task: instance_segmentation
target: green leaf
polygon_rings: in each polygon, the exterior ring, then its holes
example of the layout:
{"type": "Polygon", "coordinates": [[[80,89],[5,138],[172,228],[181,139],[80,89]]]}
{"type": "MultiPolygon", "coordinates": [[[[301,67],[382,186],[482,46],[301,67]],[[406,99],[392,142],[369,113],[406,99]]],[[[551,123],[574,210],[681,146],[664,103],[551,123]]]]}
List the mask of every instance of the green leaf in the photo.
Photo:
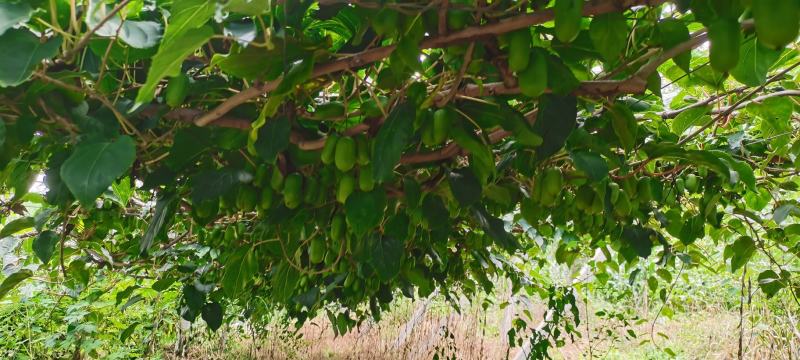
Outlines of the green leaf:
{"type": "Polygon", "coordinates": [[[384,210],[386,206],[386,196],[382,188],[378,188],[369,192],[355,192],[348,197],[345,204],[346,219],[355,234],[360,237],[380,224],[384,214],[384,210]]]}
{"type": "Polygon", "coordinates": [[[128,177],[125,177],[111,184],[111,188],[117,202],[124,207],[127,207],[130,200],[133,195],[134,191],[133,185],[128,177]]]}
{"type": "Polygon", "coordinates": [[[258,141],[261,128],[266,124],[267,120],[272,118],[276,113],[278,109],[283,103],[286,95],[281,95],[273,94],[263,106],[258,116],[255,121],[251,123],[250,131],[249,131],[247,139],[247,146],[248,152],[254,155],[258,155],[258,151],[256,148],[256,144],[258,141]]]}
{"type": "Polygon", "coordinates": [[[224,274],[221,283],[223,290],[227,296],[233,298],[245,289],[248,282],[256,275],[257,267],[255,253],[255,249],[251,247],[240,247],[225,261],[224,274]]]}
{"type": "Polygon", "coordinates": [[[274,271],[272,277],[272,293],[275,299],[282,302],[286,302],[291,298],[300,278],[300,274],[296,271],[285,261],[282,261],[274,271]]]}
{"type": "Polygon", "coordinates": [[[361,10],[357,7],[341,7],[338,12],[333,18],[313,23],[305,30],[318,30],[322,31],[332,39],[331,47],[331,51],[337,51],[343,47],[348,42],[355,46],[359,45],[363,39],[364,34],[370,20],[360,15],[361,10]]]}
{"type": "Polygon", "coordinates": [[[548,86],[553,94],[560,96],[567,96],[580,86],[580,81],[575,76],[570,68],[558,57],[551,55],[547,57],[548,79],[547,78],[548,86]]]}
{"type": "Polygon", "coordinates": [[[21,282],[26,279],[33,275],[32,271],[28,269],[22,269],[5,278],[3,282],[0,285],[0,299],[1,299],[21,282]]]}
{"type": "Polygon", "coordinates": [[[625,105],[621,103],[614,103],[609,109],[612,127],[622,147],[626,152],[630,152],[635,147],[638,131],[638,125],[632,111],[625,105]]]}
{"type": "Polygon", "coordinates": [[[258,154],[266,163],[274,163],[278,154],[283,151],[288,147],[291,130],[291,126],[288,118],[282,116],[268,121],[259,131],[258,139],[254,145],[258,154]]]}
{"type": "Polygon", "coordinates": [[[645,228],[640,225],[625,227],[621,236],[627,246],[631,247],[639,257],[646,258],[650,256],[652,252],[653,243],[651,237],[656,233],[651,229],[645,228]]]}
{"type": "Polygon", "coordinates": [[[416,110],[413,104],[407,102],[398,105],[390,112],[385,122],[381,127],[375,138],[375,143],[371,161],[374,179],[378,182],[381,183],[392,178],[394,168],[399,162],[404,149],[409,142],[413,133],[413,125],[416,114],[416,110]]]}
{"type": "Polygon", "coordinates": [[[11,221],[4,226],[0,232],[0,239],[4,238],[25,230],[33,228],[35,225],[35,219],[32,217],[23,217],[11,221]]]}
{"type": "Polygon", "coordinates": [[[731,154],[722,151],[714,150],[709,150],[709,152],[719,158],[729,167],[731,183],[735,183],[737,180],[741,180],[751,191],[757,191],[756,186],[756,178],[753,170],[747,162],[735,159],[731,154]]]}
{"type": "Polygon", "coordinates": [[[402,242],[407,241],[409,234],[409,230],[410,218],[405,213],[401,212],[391,217],[386,221],[384,228],[384,235],[395,239],[402,242]]]}
{"type": "MultiPolygon", "coordinates": [[[[491,103],[472,101],[466,101],[458,104],[458,109],[460,113],[466,114],[466,116],[477,124],[480,128],[487,129],[509,122],[508,118],[515,118],[524,121],[523,115],[509,106],[501,101],[492,101],[491,103]]],[[[511,131],[511,128],[505,128],[510,124],[505,124],[504,129],[511,131]]]]}
{"type": "Polygon", "coordinates": [[[522,114],[507,104],[499,101],[490,103],[469,101],[459,105],[459,109],[482,128],[487,129],[500,125],[504,130],[511,131],[514,135],[514,139],[519,143],[531,147],[535,147],[541,145],[543,139],[533,131],[531,127],[522,114]]]}
{"type": "Polygon", "coordinates": [[[793,214],[800,217],[800,209],[794,204],[784,204],[775,209],[773,215],[773,219],[777,224],[781,224],[789,215],[793,214]]]}
{"type": "MultiPolygon", "coordinates": [[[[170,24],[163,40],[156,55],[154,56],[145,82],[139,90],[136,99],[137,106],[139,105],[150,102],[153,98],[156,87],[161,80],[167,77],[172,77],[179,74],[184,59],[193,53],[198,48],[207,42],[212,37],[213,33],[212,27],[204,26],[198,29],[175,36],[170,37],[174,41],[167,41],[167,37],[173,24],[170,24]]],[[[174,24],[175,27],[180,24],[174,24]]]]}
{"type": "Polygon", "coordinates": [[[62,42],[61,37],[53,37],[43,43],[38,37],[26,29],[21,28],[19,29],[8,29],[0,38],[0,45],[7,54],[15,54],[12,56],[3,56],[0,60],[0,87],[6,87],[15,86],[23,83],[29,79],[35,69],[42,60],[52,58],[57,54],[62,42]]]}
{"type": "Polygon", "coordinates": [[[680,230],[679,236],[679,240],[685,245],[689,245],[693,243],[698,239],[704,236],[705,230],[704,231],[705,221],[703,215],[695,215],[697,216],[692,216],[687,219],[684,219],[684,223],[680,230]]]}
{"type": "Polygon", "coordinates": [[[139,248],[140,255],[145,256],[157,237],[165,236],[168,229],[167,225],[173,217],[180,198],[175,193],[169,192],[162,192],[159,196],[156,205],[153,217],[149,223],[146,231],[141,240],[139,248]]]}
{"type": "MultiPolygon", "coordinates": [[[[770,298],[777,294],[780,290],[786,287],[781,278],[778,274],[771,270],[767,270],[760,273],[757,278],[759,287],[765,294],[769,298],[770,298]]],[[[1,288],[0,286],[0,294],[2,294],[1,288]]]]}
{"type": "Polygon", "coordinates": [[[577,98],[573,96],[562,96],[547,94],[541,97],[539,103],[539,109],[533,129],[544,141],[542,145],[536,150],[536,159],[541,160],[546,159],[563,148],[569,135],[577,126],[577,98]]]}
{"type": "Polygon", "coordinates": [[[80,258],[71,261],[68,267],[67,272],[78,284],[81,284],[86,287],[91,279],[91,274],[87,268],[84,259],[80,258]]]}
{"type": "Polygon", "coordinates": [[[190,181],[192,188],[192,203],[199,203],[208,200],[217,198],[227,193],[235,185],[239,183],[245,183],[252,180],[252,175],[246,172],[232,169],[215,170],[202,172],[192,177],[190,181]]]}
{"type": "Polygon", "coordinates": [[[709,151],[699,150],[689,150],[681,157],[694,165],[707,167],[721,175],[725,180],[730,179],[731,170],[727,164],[720,159],[718,155],[709,151]]]}
{"type": "Polygon", "coordinates": [[[133,333],[136,329],[137,327],[140,323],[138,321],[131,324],[123,330],[120,334],[119,338],[120,342],[124,343],[133,333]]]}
{"type": "Polygon", "coordinates": [[[724,162],[720,160],[718,156],[709,151],[699,150],[692,150],[686,151],[675,143],[665,142],[659,143],[648,143],[643,146],[643,150],[653,159],[660,158],[686,160],[694,164],[707,167],[717,172],[726,178],[730,177],[730,171],[728,167],[724,162]]]}
{"type": "Polygon", "coordinates": [[[211,146],[210,133],[208,128],[192,127],[182,129],[178,130],[173,138],[173,143],[168,156],[165,160],[167,166],[171,169],[177,171],[182,169],[193,161],[198,156],[207,150],[211,146]]]}
{"type": "Polygon", "coordinates": [[[192,32],[206,24],[214,15],[216,10],[216,3],[205,0],[174,0],[170,11],[171,15],[169,19],[169,24],[161,41],[162,45],[175,42],[180,42],[185,34],[192,32]]]}
{"type": "Polygon", "coordinates": [[[39,234],[34,240],[32,244],[32,248],[35,254],[44,264],[48,264],[55,250],[55,246],[59,241],[59,236],[53,231],[48,230],[39,234]]]}
{"type": "Polygon", "coordinates": [[[437,229],[449,227],[449,213],[443,201],[439,196],[432,194],[425,195],[422,205],[422,214],[430,229],[437,229]]]}
{"type": "Polygon", "coordinates": [[[769,70],[779,59],[784,49],[775,50],[765,47],[753,37],[743,43],[740,49],[740,59],[736,67],[730,73],[736,80],[743,84],[751,87],[755,87],[766,83],[767,77],[769,70]]]}
{"type": "MultiPolygon", "coordinates": [[[[730,245],[731,258],[730,263],[732,272],[734,272],[746,264],[755,252],[756,248],[756,245],[752,238],[745,236],[741,236],[734,243],[730,245]]],[[[726,247],[725,252],[728,253],[728,247],[726,247]]]]}
{"type": "Polygon", "coordinates": [[[269,9],[270,0],[229,0],[224,6],[226,10],[235,13],[244,15],[255,16],[261,15],[268,11],[269,9]]]}
{"type": "MultiPolygon", "coordinates": [[[[66,149],[59,149],[58,151],[54,152],[48,160],[44,174],[44,183],[47,189],[46,198],[49,203],[53,205],[63,205],[72,199],[70,192],[61,176],[61,170],[65,162],[73,152],[69,151],[66,149]]],[[[83,146],[80,143],[78,147],[83,146]]]]}
{"type": "Polygon", "coordinates": [[[397,44],[397,46],[394,51],[405,66],[413,70],[419,72],[423,71],[422,65],[419,60],[420,54],[419,40],[409,36],[404,36],[397,44]]]}
{"type": "Polygon", "coordinates": [[[123,304],[120,308],[120,312],[124,312],[126,309],[135,304],[145,299],[144,298],[141,294],[137,294],[127,300],[125,304],[123,304]]]}
{"type": "Polygon", "coordinates": [[[479,138],[473,131],[468,130],[461,124],[454,124],[450,131],[450,135],[458,145],[470,154],[470,165],[476,177],[482,184],[486,184],[495,171],[495,164],[494,157],[490,148],[483,142],[479,138]]]}
{"type": "Polygon", "coordinates": [[[258,46],[243,47],[239,45],[233,45],[228,54],[224,54],[218,53],[213,55],[211,62],[211,66],[216,65],[226,74],[245,79],[252,80],[258,79],[271,80],[275,80],[282,74],[284,61],[282,54],[277,50],[271,50],[258,46]]]}
{"type": "MultiPolygon", "coordinates": [[[[792,128],[790,120],[794,112],[794,100],[788,97],[772,97],[757,103],[752,103],[747,106],[747,111],[757,116],[762,120],[760,124],[760,129],[764,134],[761,136],[778,138],[785,137],[787,133],[791,132],[792,128]]],[[[774,147],[779,147],[777,139],[772,139],[769,144],[774,147]]]]}
{"type": "Polygon", "coordinates": [[[653,72],[647,79],[647,88],[652,94],[662,98],[662,80],[661,75],[657,72],[653,72]]]}
{"type": "Polygon", "coordinates": [[[673,133],[680,136],[688,129],[693,126],[698,126],[708,122],[712,119],[709,115],[710,107],[706,105],[706,106],[695,107],[682,112],[673,119],[671,128],[673,133]]]}
{"type": "Polygon", "coordinates": [[[609,170],[608,165],[603,157],[593,152],[587,151],[574,151],[569,153],[575,165],[576,169],[580,170],[588,174],[591,179],[598,182],[608,177],[609,170]]]}
{"type": "Polygon", "coordinates": [[[515,238],[506,230],[504,221],[491,215],[483,209],[479,207],[473,207],[473,214],[479,225],[489,237],[490,237],[502,248],[510,252],[516,251],[519,247],[519,244],[515,238]]]}
{"type": "Polygon", "coordinates": [[[403,180],[403,190],[405,194],[405,200],[407,204],[410,208],[415,208],[419,205],[422,195],[422,190],[419,183],[417,183],[414,179],[409,177],[403,180]]]}
{"type": "Polygon", "coordinates": [[[381,236],[377,235],[372,237],[370,245],[370,263],[375,269],[380,279],[384,282],[389,281],[399,274],[401,268],[401,264],[404,252],[403,242],[390,236],[381,236]]]}
{"type": "Polygon", "coordinates": [[[151,286],[152,289],[156,291],[161,292],[168,289],[172,284],[176,282],[176,279],[171,277],[165,277],[158,280],[154,283],[151,286]]]}
{"type": "Polygon", "coordinates": [[[205,304],[201,310],[201,315],[202,319],[206,322],[208,326],[212,331],[216,331],[222,325],[223,319],[223,310],[221,306],[218,302],[215,301],[205,304]]]}
{"type": "Polygon", "coordinates": [[[111,184],[131,167],[136,157],[136,147],[133,139],[128,136],[122,136],[115,141],[108,142],[80,143],[74,150],[68,159],[62,164],[60,172],[61,179],[67,186],[71,192],[85,207],[92,207],[96,198],[109,188],[111,184]]]}
{"type": "Polygon", "coordinates": [[[108,16],[114,7],[112,4],[107,4],[102,0],[90,0],[86,15],[86,22],[88,27],[94,29],[96,28],[95,35],[103,37],[117,37],[127,44],[134,48],[142,49],[153,47],[158,44],[161,37],[161,24],[151,21],[136,21],[128,19],[123,20],[119,14],[115,14],[110,17],[108,16]],[[105,22],[101,24],[104,19],[105,22]]]}
{"type": "MultiPolygon", "coordinates": [[[[690,39],[690,35],[689,30],[684,22],[680,20],[670,18],[662,21],[657,25],[658,37],[661,45],[665,51],[670,49],[690,39]]],[[[691,51],[686,51],[674,57],[673,61],[676,65],[687,73],[690,73],[691,51]]]]}
{"type": "Polygon", "coordinates": [[[621,13],[615,12],[611,12],[594,17],[590,26],[589,34],[596,51],[600,53],[607,62],[614,63],[619,59],[620,55],[627,45],[628,29],[625,16],[621,13]]]}
{"type": "Polygon", "coordinates": [[[6,139],[6,135],[7,129],[4,121],[0,118],[0,146],[1,148],[4,144],[6,139]]]}
{"type": "Polygon", "coordinates": [[[313,58],[304,59],[298,60],[290,64],[280,83],[272,93],[273,96],[277,96],[286,95],[293,91],[298,86],[310,78],[313,70],[314,64],[313,58]]]}
{"type": "Polygon", "coordinates": [[[33,10],[29,4],[24,2],[19,3],[0,3],[0,35],[2,35],[9,29],[21,23],[27,22],[30,18],[33,10]]]}
{"type": "Polygon", "coordinates": [[[480,201],[482,194],[482,188],[480,182],[469,168],[461,168],[451,171],[448,175],[448,180],[452,194],[462,207],[467,207],[480,201]]]}
{"type": "Polygon", "coordinates": [[[206,298],[206,294],[198,289],[194,284],[189,283],[184,285],[182,291],[184,300],[187,306],[194,311],[199,310],[203,307],[206,298]]]}

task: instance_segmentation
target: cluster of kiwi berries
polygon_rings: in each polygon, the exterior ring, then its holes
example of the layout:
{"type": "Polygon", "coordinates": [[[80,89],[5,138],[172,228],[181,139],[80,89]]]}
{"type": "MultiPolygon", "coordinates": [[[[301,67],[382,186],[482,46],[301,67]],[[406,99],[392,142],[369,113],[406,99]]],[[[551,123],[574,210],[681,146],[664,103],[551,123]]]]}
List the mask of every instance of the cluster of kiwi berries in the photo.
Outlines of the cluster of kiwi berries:
{"type": "Polygon", "coordinates": [[[365,192],[371,191],[375,186],[370,159],[370,143],[364,134],[353,137],[332,134],[327,139],[320,156],[323,166],[315,168],[312,176],[305,176],[300,172],[293,172],[286,174],[277,166],[262,164],[257,167],[253,180],[222,196],[218,200],[208,200],[193,205],[193,214],[197,220],[208,220],[221,211],[231,214],[239,212],[245,213],[270,209],[279,200],[287,209],[295,209],[304,203],[313,206],[321,206],[328,201],[327,195],[334,192],[337,202],[344,204],[348,198],[357,188],[365,192]]]}
{"type": "Polygon", "coordinates": [[[442,144],[450,137],[450,129],[456,121],[456,115],[452,109],[448,107],[446,107],[427,112],[425,116],[421,118],[420,130],[421,140],[424,145],[432,148],[442,144]]]}
{"type": "Polygon", "coordinates": [[[707,26],[710,43],[709,58],[711,66],[716,70],[725,73],[735,68],[739,62],[740,48],[742,41],[742,28],[740,24],[740,19],[752,17],[755,25],[756,37],[761,44],[769,48],[776,49],[782,48],[796,39],[800,30],[800,2],[793,0],[692,0],[690,8],[698,20],[707,26]]]}
{"type": "MultiPolygon", "coordinates": [[[[222,196],[217,200],[204,201],[194,205],[192,211],[194,217],[201,223],[206,223],[220,212],[233,213],[263,212],[273,207],[279,200],[287,209],[295,209],[304,204],[311,206],[323,206],[328,200],[328,194],[335,193],[336,201],[343,204],[356,189],[366,192],[373,190],[376,184],[374,180],[370,160],[370,142],[363,134],[352,137],[333,134],[328,137],[320,155],[322,166],[317,167],[313,176],[305,176],[299,172],[284,174],[278,166],[259,165],[251,183],[239,185],[238,189],[222,196]]],[[[313,235],[307,242],[305,247],[298,248],[294,255],[295,264],[309,263],[313,266],[323,266],[335,272],[348,274],[342,283],[348,291],[359,292],[361,285],[372,284],[368,282],[356,281],[357,274],[349,268],[349,262],[337,261],[344,250],[351,253],[356,245],[347,229],[346,219],[343,213],[337,212],[332,217],[323,232],[313,235]]],[[[215,228],[209,236],[226,244],[232,244],[246,232],[246,226],[241,222],[236,225],[215,228]]],[[[301,284],[308,281],[310,275],[303,275],[300,280],[301,284]]],[[[378,286],[380,282],[376,282],[373,287],[378,286]]]]}
{"type": "Polygon", "coordinates": [[[625,177],[615,182],[588,184],[585,177],[564,175],[559,168],[550,168],[542,171],[534,177],[529,197],[523,200],[521,206],[521,215],[529,224],[534,225],[546,219],[550,214],[563,214],[564,218],[559,220],[565,222],[571,220],[580,231],[611,229],[635,216],[640,205],[649,205],[660,192],[654,191],[653,183],[660,184],[647,177],[625,177]],[[568,188],[573,188],[574,192],[564,191],[568,188]],[[563,211],[553,211],[560,206],[563,211]]]}
{"type": "MultiPolygon", "coordinates": [[[[532,38],[530,30],[526,28],[508,34],[506,39],[508,46],[508,62],[509,70],[517,74],[520,93],[530,97],[537,97],[543,94],[547,88],[548,82],[547,57],[548,53],[544,48],[532,46],[532,38]]],[[[582,16],[583,0],[557,0],[554,7],[555,37],[560,41],[566,43],[573,41],[579,35],[582,16]]]]}

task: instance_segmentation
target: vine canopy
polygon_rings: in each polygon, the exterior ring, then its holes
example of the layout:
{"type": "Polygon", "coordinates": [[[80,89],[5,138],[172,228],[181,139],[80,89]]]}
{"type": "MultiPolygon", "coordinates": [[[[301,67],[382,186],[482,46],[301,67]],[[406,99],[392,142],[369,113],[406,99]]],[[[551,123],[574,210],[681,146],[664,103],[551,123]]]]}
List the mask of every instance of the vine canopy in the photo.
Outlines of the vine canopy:
{"type": "MultiPolygon", "coordinates": [[[[544,263],[545,248],[556,247],[556,261],[571,265],[578,257],[604,253],[597,271],[627,271],[643,258],[655,258],[667,270],[681,264],[741,269],[756,250],[798,253],[796,158],[800,151],[796,128],[799,2],[795,0],[564,0],[312,1],[228,0],[0,1],[0,157],[1,236],[21,237],[31,253],[0,286],[0,297],[32,274],[61,279],[76,295],[105,270],[156,280],[141,284],[155,291],[182,288],[181,316],[191,321],[200,316],[212,327],[239,315],[222,310],[240,305],[249,314],[269,303],[302,320],[326,309],[340,332],[388,307],[394,297],[491,291],[497,276],[509,277],[515,288],[546,295],[553,289],[523,270],[544,263]],[[707,235],[727,245],[725,264],[712,264],[694,244],[707,235]]],[[[758,278],[765,294],[800,291],[792,272],[778,261],[758,278]]]]}

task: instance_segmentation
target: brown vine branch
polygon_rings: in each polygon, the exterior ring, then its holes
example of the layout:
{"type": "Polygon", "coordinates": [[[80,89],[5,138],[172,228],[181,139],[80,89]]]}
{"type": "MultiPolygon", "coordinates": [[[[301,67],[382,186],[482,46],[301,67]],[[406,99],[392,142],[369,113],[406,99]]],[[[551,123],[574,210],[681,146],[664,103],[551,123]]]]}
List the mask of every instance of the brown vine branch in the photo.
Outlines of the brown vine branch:
{"type": "MultiPolygon", "coordinates": [[[[611,96],[621,94],[634,94],[643,93],[646,89],[647,78],[655,72],[660,65],[678,55],[691,50],[705,42],[707,38],[706,32],[702,30],[697,32],[687,41],[667,50],[662,51],[660,55],[643,66],[632,76],[623,80],[607,80],[585,81],[574,91],[574,95],[585,96],[611,96]]],[[[498,95],[510,95],[519,94],[519,87],[509,87],[502,82],[479,85],[472,84],[468,85],[457,94],[462,97],[476,97],[498,95]]],[[[443,148],[432,152],[419,153],[405,155],[401,160],[401,164],[415,164],[438,161],[456,156],[463,152],[454,142],[443,148]]],[[[219,126],[246,129],[250,128],[250,121],[228,116],[223,113],[213,120],[214,125],[219,126]]],[[[324,146],[325,138],[305,141],[300,134],[292,133],[291,141],[303,150],[318,150],[324,146]]],[[[186,122],[193,121],[202,111],[195,109],[178,109],[165,114],[166,118],[186,122]]],[[[345,131],[344,135],[350,136],[364,132],[370,129],[370,124],[362,123],[350,128],[345,131]]],[[[497,130],[489,135],[490,141],[495,144],[512,133],[502,130],[497,130]]],[[[253,87],[245,90],[228,99],[232,99],[258,87],[253,87]]],[[[202,117],[195,121],[196,126],[202,117]]],[[[273,88],[278,84],[273,82],[273,88]]],[[[437,97],[448,96],[444,94],[437,97]]]]}
{"type": "Polygon", "coordinates": [[[677,145],[682,145],[689,141],[722,119],[726,118],[730,114],[744,104],[756,94],[766,88],[771,83],[780,79],[785,75],[800,65],[800,62],[797,62],[781,71],[766,81],[766,82],[744,96],[735,103],[720,113],[710,121],[702,126],[679,141],[677,145]]]}
{"type": "Polygon", "coordinates": [[[680,114],[684,112],[695,108],[707,106],[712,104],[721,99],[730,95],[740,93],[746,89],[746,87],[741,87],[719,94],[713,95],[708,97],[703,100],[678,109],[661,112],[659,115],[664,119],[672,119],[676,117],[680,114]]]}
{"type": "MultiPolygon", "coordinates": [[[[427,39],[420,44],[420,49],[437,48],[472,41],[481,38],[496,36],[520,29],[544,23],[553,19],[554,15],[552,9],[546,9],[514,17],[494,23],[478,26],[468,27],[463,30],[427,39]]],[[[279,85],[280,79],[264,83],[245,89],[229,98],[212,110],[196,119],[194,123],[198,126],[205,126],[217,120],[236,107],[252,99],[272,91],[279,85]]],[[[379,61],[389,56],[395,50],[395,45],[391,45],[369,50],[343,59],[320,65],[312,71],[312,78],[319,77],[346,70],[359,67],[379,61]]],[[[624,10],[634,6],[653,6],[662,4],[667,0],[593,0],[584,5],[583,16],[597,15],[624,10]]]]}
{"type": "MultiPolygon", "coordinates": [[[[573,94],[581,96],[594,96],[598,97],[642,93],[646,90],[647,78],[657,71],[660,65],[676,56],[693,49],[707,41],[707,34],[704,29],[694,33],[689,40],[666,50],[661,50],[659,55],[644,65],[631,76],[623,80],[600,80],[583,82],[573,94]]],[[[422,45],[427,46],[449,44],[465,39],[474,39],[487,34],[478,31],[489,28],[488,33],[497,34],[518,29],[518,23],[528,24],[520,27],[528,26],[552,15],[549,9],[495,24],[470,28],[446,36],[426,40],[422,45]]],[[[264,92],[272,91],[278,82],[271,82],[255,87],[249,88],[233,96],[213,111],[198,118],[194,123],[201,126],[218,120],[222,122],[216,125],[244,128],[249,128],[249,122],[245,120],[238,120],[222,116],[230,109],[264,92]],[[220,110],[219,117],[210,118],[209,116],[220,110]],[[203,123],[203,118],[208,119],[208,123],[203,123]]],[[[365,52],[336,62],[323,65],[315,70],[315,74],[327,74],[339,71],[334,69],[346,70],[384,56],[391,53],[392,47],[384,47],[365,52]]],[[[405,155],[400,161],[404,164],[414,164],[438,161],[462,154],[462,150],[456,144],[452,143],[437,151],[405,155]]],[[[519,93],[518,87],[509,87],[502,82],[479,85],[470,84],[458,93],[463,97],[476,97],[519,93]]],[[[318,150],[324,146],[325,139],[304,140],[301,135],[295,133],[290,140],[304,150],[318,150]]],[[[584,8],[584,13],[593,14],[613,11],[608,2],[597,2],[584,8]]],[[[363,123],[347,130],[344,135],[353,135],[369,130],[370,124],[363,123]]],[[[495,143],[510,135],[508,131],[498,130],[489,135],[491,142],[495,143]]],[[[661,1],[629,1],[615,5],[624,9],[634,3],[641,5],[652,5],[661,1]]],[[[741,25],[745,28],[752,27],[752,23],[746,22],[741,25]]],[[[181,121],[187,121],[191,116],[181,116],[181,121]]]]}
{"type": "Polygon", "coordinates": [[[44,81],[65,89],[79,93],[83,93],[99,101],[110,110],[120,124],[124,131],[129,134],[134,134],[138,137],[142,138],[142,135],[135,126],[132,125],[128,120],[116,107],[113,103],[100,93],[89,89],[84,89],[74,85],[69,84],[61,80],[49,76],[41,72],[37,72],[32,75],[44,81]]]}

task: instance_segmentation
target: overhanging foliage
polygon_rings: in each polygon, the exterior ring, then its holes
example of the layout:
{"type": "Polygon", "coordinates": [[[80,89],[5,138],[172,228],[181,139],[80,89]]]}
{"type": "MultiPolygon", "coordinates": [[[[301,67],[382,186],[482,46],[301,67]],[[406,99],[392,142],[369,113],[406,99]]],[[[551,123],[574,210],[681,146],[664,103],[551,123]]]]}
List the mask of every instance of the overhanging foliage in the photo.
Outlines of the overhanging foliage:
{"type": "MultiPolygon", "coordinates": [[[[736,272],[758,250],[798,251],[796,158],[800,151],[796,128],[799,5],[794,1],[631,0],[481,1],[285,1],[127,0],[119,2],[55,1],[0,1],[0,44],[7,53],[0,60],[0,184],[4,224],[0,237],[18,234],[31,239],[35,271],[67,278],[78,292],[97,271],[121,271],[156,278],[155,290],[183,284],[182,317],[193,320],[200,315],[215,329],[223,322],[224,303],[252,310],[256,298],[284,307],[301,321],[335,303],[351,311],[329,314],[342,332],[369,314],[378,317],[395,296],[492,290],[491,276],[508,276],[516,289],[533,284],[510,258],[532,261],[542,250],[532,237],[543,238],[558,249],[558,261],[570,263],[579,255],[603,251],[610,267],[621,268],[655,256],[664,267],[708,262],[692,243],[708,234],[730,241],[730,267],[736,272]],[[28,193],[38,174],[44,174],[45,194],[28,193]]],[[[799,290],[792,273],[777,261],[758,278],[766,294],[799,290]]],[[[26,267],[0,284],[0,296],[32,274],[26,267]]],[[[553,298],[556,287],[534,287],[553,298]]]]}

